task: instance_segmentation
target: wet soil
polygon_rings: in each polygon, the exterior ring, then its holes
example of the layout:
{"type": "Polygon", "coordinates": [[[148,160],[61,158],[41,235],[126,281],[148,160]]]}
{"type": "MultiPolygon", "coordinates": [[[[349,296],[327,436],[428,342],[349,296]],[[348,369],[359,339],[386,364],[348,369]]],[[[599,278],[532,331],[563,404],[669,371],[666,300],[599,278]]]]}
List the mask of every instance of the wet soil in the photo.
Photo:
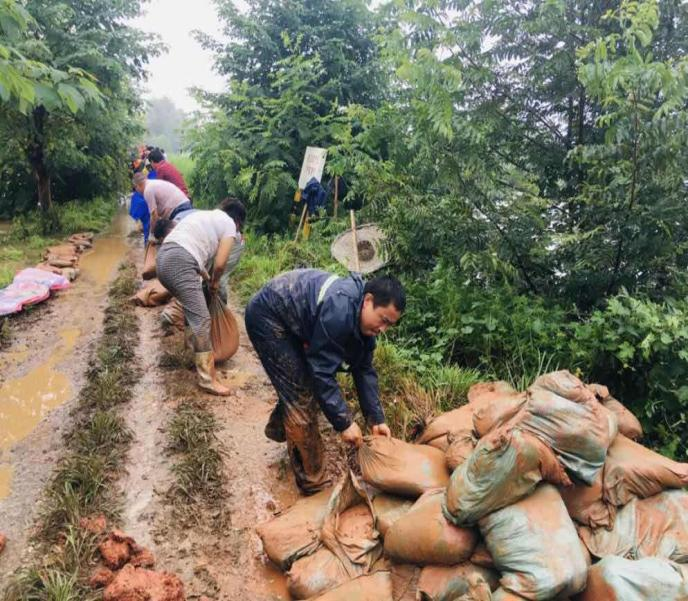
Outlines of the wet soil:
{"type": "Polygon", "coordinates": [[[124,236],[128,226],[125,214],[115,220],[111,233],[97,238],[93,249],[83,254],[80,261],[80,276],[69,289],[58,293],[55,297],[11,319],[12,341],[0,353],[0,469],[0,533],[7,535],[7,546],[0,558],[0,581],[18,566],[36,516],[38,500],[62,451],[62,435],[69,421],[69,413],[83,384],[92,346],[101,333],[103,311],[106,305],[108,284],[114,278],[118,264],[125,256],[129,248],[124,236]]]}

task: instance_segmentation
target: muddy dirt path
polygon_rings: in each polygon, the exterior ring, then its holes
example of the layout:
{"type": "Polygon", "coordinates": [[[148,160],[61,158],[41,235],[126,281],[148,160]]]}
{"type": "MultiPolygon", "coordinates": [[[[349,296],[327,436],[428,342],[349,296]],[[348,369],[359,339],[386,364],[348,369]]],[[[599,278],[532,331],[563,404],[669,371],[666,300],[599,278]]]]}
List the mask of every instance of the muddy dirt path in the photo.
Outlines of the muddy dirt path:
{"type": "Polygon", "coordinates": [[[83,384],[92,345],[100,335],[109,282],[113,279],[119,264],[130,248],[126,240],[129,224],[125,214],[119,214],[110,232],[97,238],[93,249],[83,254],[80,260],[80,276],[68,290],[60,292],[57,297],[11,319],[12,343],[0,352],[0,532],[8,537],[7,549],[0,557],[0,581],[18,566],[37,513],[37,502],[62,450],[62,436],[69,419],[69,413],[83,384]]]}
{"type": "Polygon", "coordinates": [[[136,436],[130,452],[129,473],[123,485],[127,498],[124,531],[152,550],[157,560],[156,567],[177,573],[184,582],[188,599],[206,598],[225,600],[288,601],[289,597],[284,576],[263,557],[260,541],[255,533],[255,526],[294,503],[298,494],[289,469],[285,445],[275,444],[263,436],[263,429],[273,404],[273,392],[258,360],[252,351],[242,323],[241,344],[236,355],[221,368],[224,381],[235,390],[233,396],[223,399],[200,393],[194,384],[194,370],[165,371],[157,366],[162,349],[182,344],[181,336],[164,337],[158,321],[161,309],[140,308],[139,313],[141,329],[140,359],[145,375],[136,390],[127,419],[136,436]],[[181,525],[175,521],[165,493],[173,480],[170,470],[172,459],[164,450],[169,443],[166,427],[179,400],[185,397],[200,399],[216,418],[221,427],[218,436],[226,451],[225,462],[228,495],[225,502],[226,520],[221,520],[219,515],[201,515],[196,525],[181,525]]]}

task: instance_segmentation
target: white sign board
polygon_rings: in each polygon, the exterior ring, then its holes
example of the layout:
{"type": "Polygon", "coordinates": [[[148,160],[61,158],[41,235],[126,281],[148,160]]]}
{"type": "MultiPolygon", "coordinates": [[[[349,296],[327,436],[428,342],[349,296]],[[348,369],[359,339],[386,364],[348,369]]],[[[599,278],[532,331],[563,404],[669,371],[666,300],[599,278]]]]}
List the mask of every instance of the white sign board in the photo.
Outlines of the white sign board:
{"type": "Polygon", "coordinates": [[[307,146],[298,183],[299,189],[304,189],[311,178],[315,177],[320,183],[322,176],[327,154],[327,149],[307,146]]]}

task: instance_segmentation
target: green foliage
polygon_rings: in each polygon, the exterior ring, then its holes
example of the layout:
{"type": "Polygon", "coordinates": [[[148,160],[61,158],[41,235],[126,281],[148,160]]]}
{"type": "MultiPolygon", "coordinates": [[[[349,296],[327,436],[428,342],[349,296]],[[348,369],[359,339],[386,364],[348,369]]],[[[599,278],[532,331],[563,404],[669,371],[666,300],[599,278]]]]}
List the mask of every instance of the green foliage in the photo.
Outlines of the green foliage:
{"type": "Polygon", "coordinates": [[[191,179],[195,167],[194,159],[187,154],[183,154],[167,153],[168,161],[176,167],[182,174],[187,184],[191,179]]]}

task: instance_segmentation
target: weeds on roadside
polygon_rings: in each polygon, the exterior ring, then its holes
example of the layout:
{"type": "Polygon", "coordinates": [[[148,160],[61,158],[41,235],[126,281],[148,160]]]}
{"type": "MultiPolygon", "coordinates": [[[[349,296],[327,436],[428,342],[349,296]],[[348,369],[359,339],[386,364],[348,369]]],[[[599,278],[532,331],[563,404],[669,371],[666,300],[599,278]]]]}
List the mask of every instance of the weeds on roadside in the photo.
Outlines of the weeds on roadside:
{"type": "Polygon", "coordinates": [[[178,456],[171,470],[175,477],[175,481],[168,493],[172,500],[178,516],[189,519],[195,514],[194,507],[201,504],[211,507],[220,507],[222,499],[226,497],[223,467],[223,452],[220,442],[216,436],[219,426],[213,414],[196,401],[187,399],[179,404],[168,426],[169,448],[178,456]]]}
{"type": "Polygon", "coordinates": [[[3,601],[72,601],[98,598],[87,585],[86,576],[94,561],[99,537],[80,526],[81,518],[102,514],[111,522],[117,520],[120,512],[120,494],[115,484],[132,435],[115,408],[130,399],[136,374],[131,367],[137,341],[137,323],[133,306],[128,301],[135,284],[136,271],[132,264],[121,266],[118,276],[110,288],[109,305],[105,313],[104,330],[74,413],[74,426],[66,435],[67,453],[59,463],[44,496],[36,541],[39,547],[40,566],[24,569],[17,573],[5,591],[3,601]]]}

